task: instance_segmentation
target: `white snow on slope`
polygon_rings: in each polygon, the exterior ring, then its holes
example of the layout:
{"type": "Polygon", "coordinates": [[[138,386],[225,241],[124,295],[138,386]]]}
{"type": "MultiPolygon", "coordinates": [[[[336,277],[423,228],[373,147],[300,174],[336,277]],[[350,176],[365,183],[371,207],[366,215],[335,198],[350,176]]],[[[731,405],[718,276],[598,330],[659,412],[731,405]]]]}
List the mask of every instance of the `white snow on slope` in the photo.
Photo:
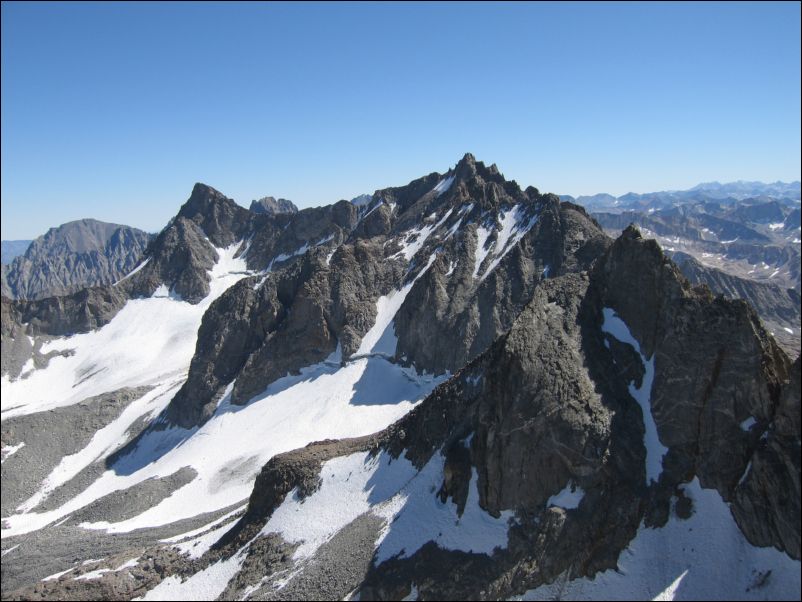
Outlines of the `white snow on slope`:
{"type": "Polygon", "coordinates": [[[138,272],[142,269],[149,263],[151,258],[148,257],[130,272],[119,280],[114,283],[115,286],[121,282],[129,278],[138,272]]]}
{"type": "Polygon", "coordinates": [[[0,450],[0,464],[4,463],[8,458],[21,449],[26,445],[23,441],[17,445],[13,446],[8,445],[4,446],[0,450]]]}
{"type": "Polygon", "coordinates": [[[495,230],[495,226],[489,229],[481,225],[477,229],[477,248],[475,258],[474,277],[482,280],[494,270],[505,256],[537,222],[538,216],[536,215],[527,220],[523,218],[524,206],[519,204],[500,214],[501,225],[494,240],[489,247],[485,248],[488,239],[495,230]],[[480,277],[479,270],[487,255],[491,255],[491,261],[480,277]]]}
{"type": "Polygon", "coordinates": [[[436,224],[427,225],[412,229],[403,235],[402,250],[395,254],[394,257],[403,255],[406,261],[410,261],[422,247],[425,242],[432,233],[439,229],[442,224],[446,221],[453,211],[451,207],[436,224]]]}
{"type": "Polygon", "coordinates": [[[142,417],[149,414],[153,418],[166,407],[182,380],[175,380],[161,384],[140,398],[130,403],[118,418],[105,427],[96,432],[86,447],[74,454],[63,457],[59,463],[45,479],[36,493],[17,508],[18,511],[26,512],[32,510],[52,491],[75,476],[87,466],[96,460],[112,453],[126,441],[125,433],[131,425],[142,417]]]}
{"type": "Polygon", "coordinates": [[[685,494],[693,500],[694,513],[689,520],[681,520],[672,513],[668,523],[662,528],[654,529],[641,525],[635,538],[618,558],[618,570],[610,570],[597,574],[594,579],[584,578],[568,581],[563,576],[552,583],[529,591],[517,599],[528,600],[713,600],[771,600],[776,599],[799,600],[800,584],[800,563],[775,549],[754,547],[746,539],[733,520],[728,506],[715,489],[702,489],[697,479],[683,486],[685,494]]]}
{"type": "Polygon", "coordinates": [[[258,471],[274,455],[304,446],[312,441],[330,438],[336,439],[364,435],[380,430],[408,412],[443,379],[418,375],[413,369],[397,366],[379,357],[357,359],[343,367],[325,361],[302,370],[300,375],[281,378],[270,385],[265,392],[245,406],[233,406],[228,395],[221,402],[214,416],[199,429],[188,430],[177,428],[147,434],[133,453],[123,458],[84,491],[61,507],[50,512],[13,515],[7,518],[3,536],[10,536],[38,529],[113,491],[129,487],[150,477],[165,477],[188,465],[199,472],[194,480],[139,516],[114,524],[102,522],[82,525],[89,528],[102,528],[112,532],[124,532],[144,527],[161,525],[228,507],[248,498],[258,471]]]}
{"type": "Polygon", "coordinates": [[[328,461],[321,468],[321,487],[305,500],[299,500],[295,490],[289,493],[264,527],[262,533],[279,533],[287,541],[301,544],[293,557],[297,560],[311,557],[318,548],[360,515],[370,510],[388,521],[377,542],[376,562],[380,563],[396,555],[410,556],[428,541],[433,541],[442,548],[489,554],[497,547],[504,547],[507,543],[508,522],[512,517],[512,512],[504,512],[497,520],[480,508],[477,486],[478,478],[474,469],[463,516],[457,516],[457,507],[450,498],[444,503],[435,495],[443,480],[444,458],[438,451],[420,472],[404,456],[393,460],[385,451],[371,458],[369,452],[360,452],[328,461]]]}
{"type": "Polygon", "coordinates": [[[645,430],[644,435],[644,444],[646,451],[646,482],[647,486],[651,481],[657,482],[662,471],[662,460],[668,449],[660,441],[655,421],[651,411],[651,392],[654,376],[654,357],[647,360],[641,351],[640,344],[632,335],[628,327],[612,308],[603,308],[603,318],[602,331],[608,333],[622,343],[631,345],[641,359],[645,370],[640,388],[636,388],[633,381],[628,385],[629,393],[641,406],[645,430]]]}
{"type": "Polygon", "coordinates": [[[493,259],[481,277],[482,280],[494,270],[503,258],[537,222],[539,216],[535,215],[525,222],[522,215],[523,211],[522,205],[516,205],[513,209],[502,215],[502,228],[499,232],[496,242],[493,248],[493,259]]]}
{"type": "Polygon", "coordinates": [[[134,558],[124,562],[124,563],[113,569],[103,568],[85,573],[75,578],[77,580],[89,580],[99,578],[105,573],[114,572],[118,572],[127,568],[132,568],[138,566],[138,558],[134,558]]]}
{"type": "Polygon", "coordinates": [[[185,378],[194,352],[198,329],[205,311],[228,287],[247,275],[244,259],[233,257],[240,245],[237,243],[225,249],[216,249],[220,259],[210,272],[210,294],[198,304],[194,305],[166,296],[130,300],[106,326],[88,333],[56,338],[42,346],[41,352],[73,350],[74,354],[68,357],[53,357],[46,368],[37,370],[26,379],[11,381],[7,375],[0,380],[2,418],[43,411],[57,407],[71,405],[90,397],[122,388],[157,384],[177,378],[185,378]]]}
{"type": "Polygon", "coordinates": [[[437,197],[439,197],[443,194],[448,191],[453,183],[455,176],[453,175],[443,179],[433,188],[433,192],[435,192],[437,197]]]}
{"type": "Polygon", "coordinates": [[[490,249],[485,248],[487,241],[493,231],[481,225],[477,226],[477,244],[474,259],[475,264],[473,272],[473,278],[477,278],[479,274],[479,270],[485,258],[490,251],[490,249]]]}
{"type": "Polygon", "coordinates": [[[360,452],[333,459],[325,463],[321,470],[321,487],[304,501],[299,499],[295,490],[289,493],[262,529],[262,534],[279,533],[287,542],[302,543],[293,555],[296,560],[311,557],[320,546],[360,515],[371,509],[371,505],[385,501],[399,490],[417,472],[410,463],[401,459],[394,461],[385,451],[371,458],[369,452],[360,452]]]}
{"type": "Polygon", "coordinates": [[[496,547],[506,548],[509,524],[515,514],[511,511],[503,511],[499,518],[494,518],[479,506],[478,475],[473,467],[463,516],[458,516],[457,507],[450,498],[442,503],[436,494],[443,482],[444,455],[436,452],[425,467],[389,501],[374,511],[388,521],[377,542],[378,548],[375,558],[377,565],[394,556],[409,557],[429,541],[433,541],[441,548],[491,555],[496,547]]]}
{"type": "Polygon", "coordinates": [[[370,354],[381,354],[391,358],[395,353],[397,345],[397,336],[395,335],[394,318],[407,296],[416,281],[427,272],[436,258],[436,252],[430,256],[426,266],[409,282],[400,289],[391,292],[387,295],[381,296],[377,301],[377,315],[374,324],[364,336],[354,357],[370,354]]]}
{"type": "Polygon", "coordinates": [[[552,506],[556,506],[565,509],[574,509],[578,507],[585,494],[584,490],[570,481],[565,488],[556,494],[550,497],[547,502],[547,507],[552,506]]]}
{"type": "Polygon", "coordinates": [[[288,254],[283,253],[276,256],[272,259],[266,270],[268,272],[270,272],[275,264],[284,262],[293,257],[305,254],[309,248],[309,243],[305,242],[303,245],[294,251],[288,254]]]}
{"type": "Polygon", "coordinates": [[[227,560],[222,560],[195,574],[182,582],[179,576],[171,576],[165,579],[143,596],[133,600],[181,601],[206,600],[215,600],[225,589],[229,581],[239,572],[245,559],[245,553],[244,549],[227,560]]]}

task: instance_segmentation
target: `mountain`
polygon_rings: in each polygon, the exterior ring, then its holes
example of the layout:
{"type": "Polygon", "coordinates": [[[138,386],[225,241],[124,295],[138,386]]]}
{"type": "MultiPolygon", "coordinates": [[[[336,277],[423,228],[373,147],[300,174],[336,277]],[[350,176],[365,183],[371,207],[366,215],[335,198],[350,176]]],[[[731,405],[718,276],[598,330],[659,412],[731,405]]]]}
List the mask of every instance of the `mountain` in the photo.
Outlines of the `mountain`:
{"type": "Polygon", "coordinates": [[[754,308],[772,335],[792,358],[800,355],[800,333],[802,329],[800,310],[802,303],[799,292],[792,288],[784,288],[775,284],[738,277],[718,269],[704,266],[692,256],[681,252],[669,254],[689,282],[696,285],[701,284],[708,286],[713,293],[732,299],[744,299],[754,308]]]}
{"type": "Polygon", "coordinates": [[[109,284],[122,278],[135,267],[151,238],[149,234],[137,229],[90,219],[83,219],[52,228],[47,233],[31,242],[24,254],[15,258],[8,266],[4,265],[2,273],[3,295],[8,297],[32,300],[71,293],[90,286],[109,284]]]}
{"type": "Polygon", "coordinates": [[[740,181],[722,184],[718,182],[701,183],[689,190],[693,192],[703,192],[715,197],[721,198],[732,197],[740,199],[765,195],[775,197],[800,198],[800,181],[788,183],[777,181],[773,183],[765,183],[757,181],[740,181]]]}
{"type": "Polygon", "coordinates": [[[561,194],[561,199],[580,204],[593,211],[610,212],[659,210],[690,203],[715,202],[730,205],[734,203],[777,199],[785,205],[798,208],[802,192],[802,186],[799,181],[788,183],[780,182],[768,183],[739,181],[723,184],[716,182],[702,183],[688,190],[674,191],[663,191],[647,193],[630,193],[617,197],[605,193],[576,197],[561,194]]]}
{"type": "Polygon", "coordinates": [[[24,301],[2,300],[2,597],[8,599],[342,599],[566,597],[654,597],[665,592],[692,597],[797,598],[800,585],[800,360],[791,361],[746,301],[715,297],[706,286],[693,287],[657,243],[630,226],[612,240],[582,207],[505,179],[500,170],[467,154],[452,169],[374,192],[371,198],[275,215],[250,212],[209,186],[197,183],[177,214],[149,244],[139,264],[123,280],[60,297],[24,301]]]}
{"type": "Polygon", "coordinates": [[[253,200],[250,207],[250,211],[258,213],[273,215],[281,213],[298,213],[298,208],[291,201],[282,198],[276,199],[270,195],[257,200],[253,200]]]}
{"type": "Polygon", "coordinates": [[[5,241],[2,241],[2,265],[7,265],[17,256],[24,254],[32,241],[30,240],[21,240],[5,241]]]}
{"type": "Polygon", "coordinates": [[[751,199],[727,204],[709,201],[679,205],[657,210],[613,212],[596,212],[592,214],[608,233],[616,232],[634,222],[646,235],[652,236],[670,252],[681,252],[692,255],[705,266],[720,269],[738,277],[765,282],[800,291],[800,247],[801,239],[799,207],[793,208],[775,199],[751,199]]]}

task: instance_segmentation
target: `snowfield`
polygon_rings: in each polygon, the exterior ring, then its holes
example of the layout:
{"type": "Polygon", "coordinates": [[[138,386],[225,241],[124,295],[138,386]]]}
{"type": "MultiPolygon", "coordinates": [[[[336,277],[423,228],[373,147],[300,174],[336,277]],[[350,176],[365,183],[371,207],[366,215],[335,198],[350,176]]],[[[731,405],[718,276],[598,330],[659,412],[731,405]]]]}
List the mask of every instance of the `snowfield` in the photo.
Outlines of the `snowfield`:
{"type": "MultiPolygon", "coordinates": [[[[139,516],[117,523],[84,523],[82,527],[118,532],[163,525],[231,506],[247,499],[259,470],[274,455],[301,447],[315,440],[366,435],[380,430],[406,414],[446,377],[435,377],[396,365],[381,356],[360,357],[342,366],[339,349],[325,361],[277,380],[244,407],[230,403],[231,382],[211,419],[200,428],[151,431],[141,439],[137,447],[78,495],[52,511],[37,513],[34,508],[53,490],[96,460],[105,457],[119,445],[123,433],[142,416],[155,417],[165,407],[186,378],[200,322],[205,309],[230,286],[248,274],[241,258],[233,259],[239,245],[217,250],[221,258],[211,272],[211,293],[195,307],[168,294],[130,301],[108,325],[93,332],[50,341],[48,349],[75,349],[74,356],[54,358],[46,369],[38,370],[29,379],[13,381],[3,378],[3,403],[14,408],[2,417],[36,412],[73,403],[125,386],[153,385],[153,390],[130,404],[118,419],[96,433],[86,448],[62,460],[41,485],[40,490],[4,521],[3,537],[27,533],[64,519],[71,513],[115,491],[128,488],[152,477],[167,477],[188,466],[196,470],[197,477],[139,516]]],[[[398,307],[392,302],[380,312],[379,339],[393,338],[392,319],[398,307]]],[[[402,300],[407,291],[397,291],[402,300]]]]}

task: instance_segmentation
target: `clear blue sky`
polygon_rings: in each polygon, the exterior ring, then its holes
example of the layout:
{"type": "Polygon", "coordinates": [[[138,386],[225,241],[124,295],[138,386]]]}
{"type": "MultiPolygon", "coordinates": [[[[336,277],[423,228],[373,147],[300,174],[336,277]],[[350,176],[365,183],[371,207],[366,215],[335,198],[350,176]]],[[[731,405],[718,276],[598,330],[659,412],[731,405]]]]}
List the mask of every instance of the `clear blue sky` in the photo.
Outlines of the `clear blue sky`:
{"type": "Polygon", "coordinates": [[[87,216],[158,231],[188,196],[195,181],[204,181],[247,206],[252,198],[269,195],[291,198],[301,207],[325,204],[450,168],[466,151],[498,166],[507,177],[546,191],[574,194],[682,189],[707,181],[800,179],[800,3],[770,4],[354,4],[43,4],[2,2],[2,238],[31,238],[62,222],[87,216]]]}

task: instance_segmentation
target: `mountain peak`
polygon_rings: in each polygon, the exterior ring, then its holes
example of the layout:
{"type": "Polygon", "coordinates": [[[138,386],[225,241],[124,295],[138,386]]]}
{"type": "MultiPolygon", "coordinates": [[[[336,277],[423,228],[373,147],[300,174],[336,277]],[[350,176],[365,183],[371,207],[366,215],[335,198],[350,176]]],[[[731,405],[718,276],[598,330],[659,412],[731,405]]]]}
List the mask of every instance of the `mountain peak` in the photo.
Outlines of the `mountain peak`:
{"type": "Polygon", "coordinates": [[[227,246],[239,238],[248,221],[249,212],[234,201],[212,187],[202,183],[196,183],[189,198],[181,207],[176,217],[181,217],[191,220],[201,227],[213,244],[219,247],[227,246]]]}
{"type": "Polygon", "coordinates": [[[271,196],[267,196],[257,200],[252,200],[249,210],[254,213],[274,215],[285,213],[297,213],[298,209],[292,201],[282,198],[277,199],[271,196]]]}

